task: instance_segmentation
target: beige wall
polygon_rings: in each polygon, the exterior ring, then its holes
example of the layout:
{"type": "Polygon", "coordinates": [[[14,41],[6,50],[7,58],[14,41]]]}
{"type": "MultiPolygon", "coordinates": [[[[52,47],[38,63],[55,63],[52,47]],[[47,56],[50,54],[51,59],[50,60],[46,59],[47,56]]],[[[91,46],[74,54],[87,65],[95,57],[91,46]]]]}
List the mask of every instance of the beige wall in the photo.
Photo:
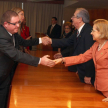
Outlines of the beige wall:
{"type": "Polygon", "coordinates": [[[63,9],[63,20],[68,21],[70,21],[72,16],[73,16],[73,15],[75,11],[75,9],[66,7],[66,8],[63,9]]]}

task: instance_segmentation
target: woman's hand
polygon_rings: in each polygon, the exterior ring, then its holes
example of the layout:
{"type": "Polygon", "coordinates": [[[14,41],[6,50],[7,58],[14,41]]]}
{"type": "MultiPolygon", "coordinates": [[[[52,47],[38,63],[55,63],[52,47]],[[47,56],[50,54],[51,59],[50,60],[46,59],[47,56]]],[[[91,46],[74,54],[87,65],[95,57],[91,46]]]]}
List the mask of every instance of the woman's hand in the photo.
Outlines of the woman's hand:
{"type": "Polygon", "coordinates": [[[56,64],[62,63],[62,58],[57,59],[53,60],[55,63],[56,64]]]}
{"type": "Polygon", "coordinates": [[[54,59],[62,58],[62,54],[61,53],[57,53],[54,55],[54,59]]]}

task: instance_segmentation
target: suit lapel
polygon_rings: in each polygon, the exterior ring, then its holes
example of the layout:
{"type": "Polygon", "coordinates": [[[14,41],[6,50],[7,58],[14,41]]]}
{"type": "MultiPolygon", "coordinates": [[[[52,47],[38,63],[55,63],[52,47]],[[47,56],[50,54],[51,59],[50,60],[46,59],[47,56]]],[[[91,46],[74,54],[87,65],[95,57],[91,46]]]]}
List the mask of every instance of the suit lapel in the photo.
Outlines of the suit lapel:
{"type": "Polygon", "coordinates": [[[11,37],[11,42],[13,45],[14,47],[13,36],[11,36],[11,37]]]}
{"type": "Polygon", "coordinates": [[[97,61],[108,52],[104,51],[106,50],[102,51],[104,50],[100,51],[96,58],[97,58],[96,61],[97,61]]]}
{"type": "Polygon", "coordinates": [[[57,23],[53,28],[52,31],[53,32],[56,27],[57,23]]]}
{"type": "Polygon", "coordinates": [[[15,44],[15,48],[19,49],[19,46],[17,37],[18,33],[16,33],[14,34],[15,44]]]}
{"type": "Polygon", "coordinates": [[[80,41],[80,40],[83,35],[82,34],[87,25],[88,24],[85,24],[82,29],[78,37],[78,40],[77,37],[77,30],[76,33],[76,38],[75,42],[76,40],[75,47],[73,48],[77,48],[76,47],[80,41]]]}
{"type": "MultiPolygon", "coordinates": [[[[106,49],[108,49],[108,40],[106,43],[102,48],[103,49],[99,51],[99,53],[96,58],[97,58],[96,61],[100,59],[102,57],[107,53],[106,49]]],[[[98,47],[98,46],[97,45],[97,47],[98,47]]]]}
{"type": "Polygon", "coordinates": [[[95,66],[96,64],[96,53],[98,45],[97,41],[93,51],[93,59],[95,66]]]}

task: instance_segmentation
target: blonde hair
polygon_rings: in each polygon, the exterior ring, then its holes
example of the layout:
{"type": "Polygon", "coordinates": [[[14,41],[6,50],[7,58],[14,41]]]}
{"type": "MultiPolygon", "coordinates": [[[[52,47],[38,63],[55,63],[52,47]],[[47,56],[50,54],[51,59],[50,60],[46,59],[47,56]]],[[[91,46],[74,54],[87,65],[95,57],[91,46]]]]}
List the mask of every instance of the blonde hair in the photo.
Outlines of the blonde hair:
{"type": "Polygon", "coordinates": [[[92,23],[96,26],[96,30],[100,32],[101,36],[100,34],[100,39],[108,39],[108,21],[104,19],[98,19],[96,20],[92,23]]]}
{"type": "Polygon", "coordinates": [[[25,11],[24,10],[18,7],[15,7],[11,9],[13,11],[17,13],[17,14],[21,12],[21,11],[25,11]]]}
{"type": "Polygon", "coordinates": [[[63,26],[64,30],[66,25],[67,26],[72,30],[72,23],[70,22],[65,22],[63,26]]]}
{"type": "MultiPolygon", "coordinates": [[[[15,7],[11,9],[13,11],[17,13],[18,15],[22,10],[24,13],[24,10],[18,7],[15,7]]],[[[18,30],[18,34],[21,34],[21,24],[18,30]]]]}

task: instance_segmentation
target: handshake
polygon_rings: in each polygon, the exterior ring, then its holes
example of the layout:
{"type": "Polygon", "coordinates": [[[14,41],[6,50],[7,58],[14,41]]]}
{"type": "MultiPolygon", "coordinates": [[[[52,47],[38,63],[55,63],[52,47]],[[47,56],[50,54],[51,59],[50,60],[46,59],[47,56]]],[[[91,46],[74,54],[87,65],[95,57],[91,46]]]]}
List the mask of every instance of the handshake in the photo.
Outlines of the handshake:
{"type": "Polygon", "coordinates": [[[44,45],[48,45],[52,44],[52,39],[47,36],[41,38],[43,46],[44,45]]]}
{"type": "Polygon", "coordinates": [[[65,58],[61,58],[53,60],[52,60],[47,57],[51,57],[48,55],[46,55],[42,57],[41,60],[40,64],[43,65],[50,67],[54,67],[55,65],[60,63],[65,62],[65,58]]]}
{"type": "MultiPolygon", "coordinates": [[[[55,65],[60,63],[65,61],[62,61],[66,59],[62,58],[59,57],[62,57],[60,53],[58,53],[54,55],[55,60],[52,60],[47,57],[51,57],[48,55],[46,55],[41,58],[41,60],[40,64],[43,65],[50,67],[54,67],[55,65]]],[[[51,45],[52,43],[52,39],[47,36],[41,38],[43,46],[44,45],[51,45]]]]}

